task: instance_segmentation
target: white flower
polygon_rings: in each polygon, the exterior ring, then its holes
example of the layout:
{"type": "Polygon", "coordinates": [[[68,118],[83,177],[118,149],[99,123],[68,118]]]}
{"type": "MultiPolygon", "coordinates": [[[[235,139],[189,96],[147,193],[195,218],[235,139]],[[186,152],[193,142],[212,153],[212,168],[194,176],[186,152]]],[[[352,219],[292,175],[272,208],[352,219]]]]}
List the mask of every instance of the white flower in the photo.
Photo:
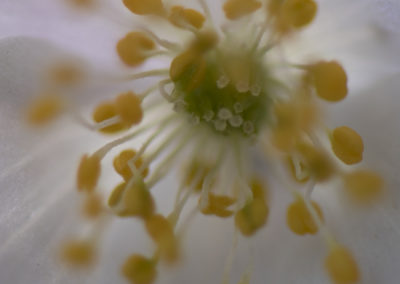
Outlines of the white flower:
{"type": "MultiPolygon", "coordinates": [[[[399,150],[398,78],[400,62],[396,56],[399,40],[389,29],[395,21],[371,17],[375,7],[396,7],[392,2],[323,2],[317,7],[312,0],[263,1],[262,9],[259,1],[230,0],[204,5],[204,1],[180,3],[198,10],[186,10],[174,1],[147,1],[124,0],[125,6],[100,1],[93,7],[72,16],[63,4],[50,1],[20,3],[4,1],[1,5],[0,36],[26,35],[49,39],[61,46],[62,50],[42,40],[24,37],[2,39],[0,43],[0,82],[2,90],[0,110],[1,150],[0,171],[0,280],[5,283],[122,283],[128,279],[133,283],[181,283],[223,282],[242,283],[345,283],[397,283],[400,230],[397,203],[399,150]],[[60,241],[65,241],[63,256],[70,264],[84,266],[92,260],[91,248],[95,250],[97,265],[90,270],[79,270],[72,276],[55,261],[60,241]],[[110,142],[110,136],[96,135],[101,131],[115,132],[110,127],[152,130],[148,134],[110,142]],[[27,109],[32,123],[48,122],[62,111],[68,114],[44,130],[30,130],[23,123],[21,110],[27,109]],[[123,178],[126,182],[113,192],[107,208],[96,199],[109,194],[123,178]],[[82,219],[82,201],[94,205],[85,214],[96,218],[82,219]],[[155,93],[152,80],[137,80],[149,76],[161,77],[155,93]],[[191,221],[191,208],[213,218],[200,216],[191,221]],[[35,92],[47,95],[29,105],[35,92]],[[131,18],[140,25],[129,35],[131,18]],[[385,194],[377,196],[375,190],[381,191],[382,177],[385,184],[385,194]],[[129,66],[141,66],[135,69],[119,67],[119,59],[129,66]],[[95,123],[80,114],[93,112],[95,123]],[[176,260],[178,253],[180,262],[174,267],[164,266],[176,260]],[[83,57],[67,56],[65,50],[73,51],[83,57]],[[133,16],[128,10],[136,14],[153,14],[157,17],[133,16]],[[80,61],[82,57],[88,58],[94,68],[80,61]],[[177,187],[184,191],[177,195],[179,202],[174,206],[177,187]],[[374,169],[361,172],[356,164],[363,160],[362,169],[374,169]],[[356,201],[375,201],[360,207],[356,201]],[[343,187],[350,189],[351,194],[343,194],[343,187]],[[228,23],[219,9],[222,4],[228,23]],[[201,193],[196,197],[194,192],[198,186],[201,193]],[[186,208],[179,215],[181,203],[186,208]],[[94,107],[105,100],[107,105],[94,107]],[[123,148],[112,150],[123,142],[123,148]],[[174,173],[184,167],[183,173],[174,173]]],[[[79,4],[87,1],[69,0],[79,4]]]]}

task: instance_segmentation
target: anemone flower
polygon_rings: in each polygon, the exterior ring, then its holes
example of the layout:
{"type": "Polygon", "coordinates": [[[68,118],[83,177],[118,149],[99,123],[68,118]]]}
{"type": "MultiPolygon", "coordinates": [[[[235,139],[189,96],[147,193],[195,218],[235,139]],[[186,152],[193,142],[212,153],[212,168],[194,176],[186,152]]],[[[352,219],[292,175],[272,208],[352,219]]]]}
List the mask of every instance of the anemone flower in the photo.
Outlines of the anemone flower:
{"type": "Polygon", "coordinates": [[[214,1],[126,0],[114,2],[102,0],[36,1],[3,1],[0,5],[1,158],[0,163],[0,283],[123,283],[143,284],[158,283],[398,283],[400,266],[399,179],[396,170],[400,167],[399,86],[399,37],[396,31],[400,11],[393,1],[235,0],[214,1]]]}

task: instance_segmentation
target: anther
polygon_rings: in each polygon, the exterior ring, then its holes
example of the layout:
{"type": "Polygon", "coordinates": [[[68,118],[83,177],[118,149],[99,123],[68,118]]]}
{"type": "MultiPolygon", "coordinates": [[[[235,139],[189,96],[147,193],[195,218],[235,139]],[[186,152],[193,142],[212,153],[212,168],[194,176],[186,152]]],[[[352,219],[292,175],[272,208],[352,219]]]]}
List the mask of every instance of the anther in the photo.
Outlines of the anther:
{"type": "Polygon", "coordinates": [[[309,67],[309,71],[312,77],[315,88],[318,96],[328,101],[332,102],[336,102],[342,100],[346,97],[348,92],[347,83],[347,76],[345,71],[339,63],[335,61],[321,61],[309,67]]]}
{"type": "Polygon", "coordinates": [[[96,253],[94,245],[90,241],[84,240],[73,240],[63,244],[61,252],[61,259],[68,264],[74,267],[86,268],[90,266],[95,262],[96,258],[96,253]]]}
{"type": "Polygon", "coordinates": [[[338,244],[333,244],[330,248],[328,255],[325,260],[325,267],[329,274],[331,279],[337,284],[353,284],[358,283],[360,278],[358,266],[353,256],[350,251],[346,248],[338,244]]]}
{"type": "Polygon", "coordinates": [[[345,174],[343,178],[346,191],[355,201],[362,203],[369,203],[376,200],[379,197],[383,190],[384,184],[383,178],[377,173],[369,170],[358,170],[345,174]]]}
{"type": "Polygon", "coordinates": [[[37,126],[41,126],[46,124],[52,121],[59,116],[64,108],[64,103],[62,99],[58,96],[54,95],[46,95],[37,98],[27,109],[27,119],[30,124],[37,126]]]}
{"type": "MultiPolygon", "coordinates": [[[[289,206],[287,210],[287,224],[291,231],[299,235],[312,234],[316,234],[319,228],[315,223],[302,197],[297,197],[296,201],[289,206]]],[[[311,203],[321,220],[323,217],[322,212],[320,208],[316,202],[312,201],[311,203]]]]}
{"type": "Polygon", "coordinates": [[[136,66],[141,64],[148,58],[148,54],[155,50],[155,44],[152,39],[149,38],[145,33],[139,32],[132,32],[129,33],[117,43],[117,51],[119,56],[124,63],[130,66],[136,66]]]}
{"type": "MultiPolygon", "coordinates": [[[[123,177],[125,181],[129,181],[133,176],[133,173],[128,164],[129,161],[135,158],[137,152],[132,149],[128,149],[123,151],[120,154],[114,158],[113,165],[115,170],[123,177]]],[[[138,170],[142,166],[143,162],[141,157],[137,157],[135,162],[134,164],[138,170]]],[[[146,177],[148,173],[148,168],[147,168],[141,173],[142,177],[146,177]]]]}
{"type": "Polygon", "coordinates": [[[157,276],[157,272],[156,267],[157,263],[153,260],[137,254],[134,254],[128,258],[125,262],[122,267],[122,272],[123,276],[133,284],[151,284],[155,281],[157,276]]]}
{"type": "Polygon", "coordinates": [[[101,167],[100,162],[100,158],[95,155],[90,156],[84,155],[81,159],[78,169],[77,176],[77,186],[79,190],[84,191],[88,191],[90,192],[94,190],[97,185],[98,180],[100,176],[101,167]]]}
{"type": "Polygon", "coordinates": [[[151,15],[162,16],[166,14],[165,9],[163,4],[161,0],[145,0],[147,1],[139,0],[123,0],[124,5],[133,13],[139,15],[151,15]]]}
{"type": "Polygon", "coordinates": [[[361,136],[357,132],[350,128],[346,126],[335,128],[332,132],[331,137],[331,141],[332,149],[336,156],[342,161],[346,164],[350,165],[358,163],[362,161],[364,147],[363,142],[361,136]]]}
{"type": "Polygon", "coordinates": [[[171,9],[170,14],[168,18],[171,23],[179,27],[184,28],[188,25],[192,27],[197,29],[201,29],[204,23],[205,19],[205,17],[199,12],[195,10],[182,7],[183,6],[173,6],[171,9]]]}
{"type": "Polygon", "coordinates": [[[226,17],[231,20],[235,20],[249,14],[253,13],[257,10],[262,6],[260,2],[253,0],[229,0],[227,1],[226,1],[223,7],[224,12],[226,17]]]}
{"type": "Polygon", "coordinates": [[[115,101],[116,112],[120,117],[123,123],[129,126],[135,125],[140,123],[143,117],[143,111],[141,105],[141,99],[135,94],[131,92],[127,92],[118,96],[115,101]]]}

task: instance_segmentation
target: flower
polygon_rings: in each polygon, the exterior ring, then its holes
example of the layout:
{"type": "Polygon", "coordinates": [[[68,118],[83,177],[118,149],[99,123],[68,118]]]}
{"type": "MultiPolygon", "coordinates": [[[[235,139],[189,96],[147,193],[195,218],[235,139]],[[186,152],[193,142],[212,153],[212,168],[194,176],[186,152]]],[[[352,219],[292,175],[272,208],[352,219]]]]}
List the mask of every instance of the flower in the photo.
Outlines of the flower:
{"type": "MultiPolygon", "coordinates": [[[[124,4],[134,15],[158,17],[157,21],[164,21],[184,31],[179,42],[168,41],[158,37],[152,30],[141,28],[127,34],[116,43],[117,54],[126,65],[137,67],[155,56],[165,56],[171,59],[166,68],[140,72],[121,78],[98,72],[84,77],[84,69],[75,61],[62,62],[49,67],[42,94],[28,108],[28,121],[32,124],[45,124],[64,112],[73,114],[79,124],[93,131],[111,133],[133,129],[132,133],[118,138],[82,156],[77,169],[77,187],[84,203],[80,211],[89,221],[89,230],[83,230],[80,238],[70,239],[62,248],[62,258],[74,267],[90,266],[101,252],[106,226],[112,216],[129,219],[133,217],[143,222],[148,237],[153,243],[154,255],[147,251],[140,253],[132,252],[118,266],[124,278],[133,283],[151,283],[158,278],[161,282],[165,279],[159,271],[162,262],[173,263],[181,258],[182,237],[188,224],[197,227],[188,219],[180,222],[180,215],[189,198],[199,191],[198,203],[192,204],[196,212],[221,218],[233,217],[236,232],[233,237],[234,243],[224,272],[220,272],[224,282],[229,280],[238,234],[255,238],[273,218],[271,209],[280,204],[269,197],[287,188],[290,198],[280,215],[291,232],[300,235],[319,233],[326,245],[326,252],[321,245],[317,251],[326,253],[316,257],[329,278],[336,283],[357,283],[360,279],[360,266],[350,247],[340,241],[329,225],[324,208],[318,204],[327,198],[323,193],[318,202],[312,201],[320,184],[337,183],[333,188],[344,187],[353,211],[356,203],[367,204],[378,201],[384,182],[378,171],[344,166],[358,164],[364,157],[364,143],[360,135],[347,125],[329,129],[323,123],[326,106],[323,100],[333,103],[343,100],[348,94],[348,75],[340,61],[323,59],[316,55],[310,58],[292,56],[292,50],[303,29],[312,23],[317,12],[317,4],[311,0],[270,1],[263,6],[257,1],[228,0],[223,4],[223,11],[230,22],[226,27],[214,23],[207,5],[201,1],[203,12],[178,5],[167,5],[159,1],[142,2],[125,0],[124,4]],[[155,84],[163,98],[162,102],[156,98],[145,105],[149,98],[155,97],[153,85],[139,93],[131,90],[118,93],[115,99],[103,101],[93,109],[93,123],[88,122],[63,95],[71,93],[82,93],[86,83],[98,83],[99,79],[125,87],[124,83],[150,76],[165,77],[155,84]],[[184,168],[175,203],[169,216],[156,207],[153,194],[155,184],[168,173],[182,164],[184,168]],[[114,188],[108,200],[108,207],[103,204],[99,188],[107,182],[98,180],[105,176],[109,181],[114,170],[125,181],[114,188]],[[115,147],[126,144],[139,135],[145,138],[141,147],[133,149],[130,144],[114,154],[113,162],[104,159],[115,147]],[[267,166],[260,174],[253,164],[253,149],[267,166]],[[251,26],[247,32],[244,24],[251,26]]],[[[242,267],[242,283],[258,272],[252,267],[265,265],[256,258],[257,264],[249,261],[247,273],[242,267]]],[[[64,130],[68,137],[76,139],[79,132],[64,130]]],[[[45,210],[44,197],[39,195],[39,206],[45,210]]],[[[61,170],[62,176],[48,175],[59,180],[64,177],[65,170],[61,170]]],[[[285,244],[277,246],[287,254],[285,244]]],[[[277,278],[276,283],[285,283],[284,278],[277,278]]],[[[87,5],[91,1],[80,1],[75,3],[87,5]]],[[[65,158],[56,158],[58,163],[63,163],[65,158]]]]}

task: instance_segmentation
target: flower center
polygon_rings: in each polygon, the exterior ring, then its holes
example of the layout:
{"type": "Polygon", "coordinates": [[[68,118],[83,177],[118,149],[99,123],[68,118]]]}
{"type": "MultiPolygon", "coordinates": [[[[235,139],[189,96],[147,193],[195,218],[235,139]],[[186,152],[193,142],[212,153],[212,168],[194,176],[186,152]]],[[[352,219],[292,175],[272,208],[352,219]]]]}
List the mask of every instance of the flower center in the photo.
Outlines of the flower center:
{"type": "Polygon", "coordinates": [[[194,123],[204,125],[224,135],[237,134],[244,136],[257,134],[266,118],[268,112],[269,98],[267,87],[257,78],[268,78],[267,68],[256,54],[248,47],[242,47],[235,49],[228,49],[228,44],[223,43],[204,54],[199,54],[194,50],[190,49],[177,57],[171,67],[172,69],[178,65],[185,65],[179,75],[174,78],[174,91],[173,95],[176,111],[189,114],[194,123]]]}

